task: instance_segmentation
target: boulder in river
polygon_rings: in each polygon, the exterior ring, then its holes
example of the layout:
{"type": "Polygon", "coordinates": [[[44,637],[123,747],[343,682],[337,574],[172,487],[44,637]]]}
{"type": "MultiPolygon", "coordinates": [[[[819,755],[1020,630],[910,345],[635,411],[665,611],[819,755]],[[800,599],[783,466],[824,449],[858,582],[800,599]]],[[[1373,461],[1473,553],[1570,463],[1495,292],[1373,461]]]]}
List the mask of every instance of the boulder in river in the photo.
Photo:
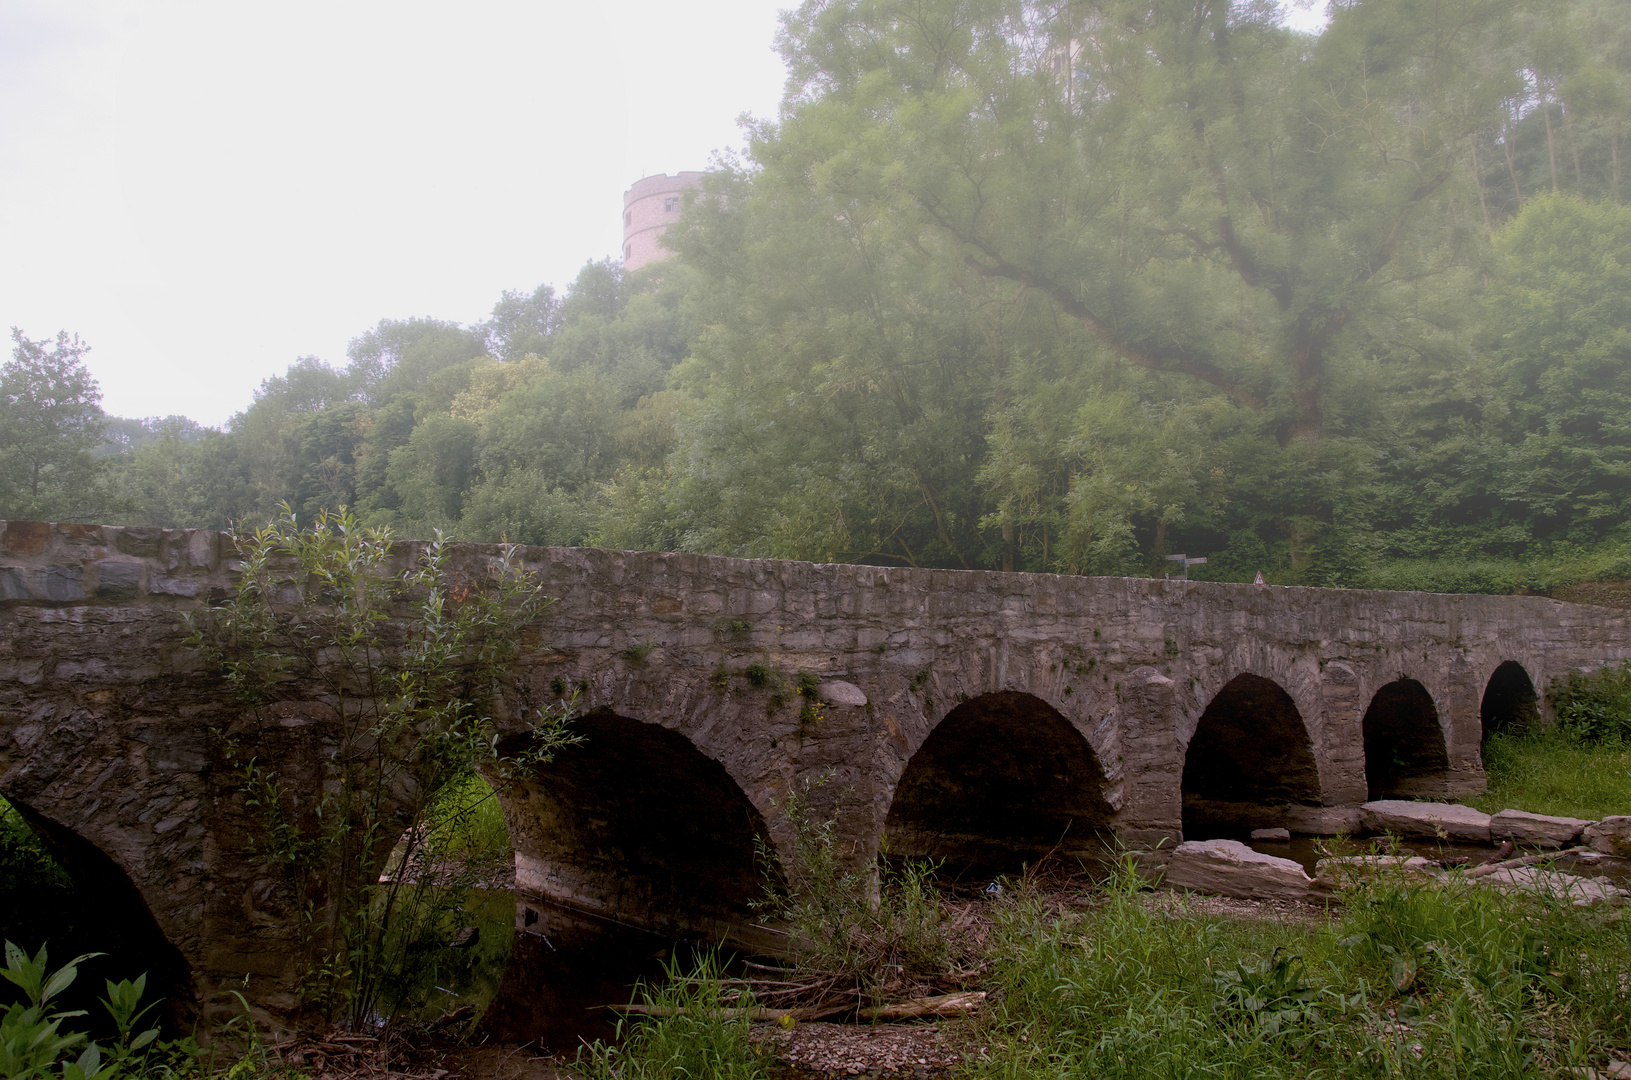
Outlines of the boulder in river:
{"type": "Polygon", "coordinates": [[[1582,842],[1593,850],[1602,854],[1631,858],[1631,816],[1609,816],[1583,829],[1582,842]]]}
{"type": "Polygon", "coordinates": [[[1516,867],[1502,870],[1472,880],[1509,892],[1527,892],[1548,895],[1569,900],[1574,906],[1585,906],[1602,903],[1623,904],[1628,898],[1626,893],[1605,881],[1533,867],[1516,867]]]}
{"type": "Polygon", "coordinates": [[[1491,816],[1490,833],[1492,840],[1511,839],[1516,845],[1547,848],[1559,848],[1573,843],[1592,822],[1583,819],[1549,816],[1508,809],[1491,816]]]}
{"type": "Polygon", "coordinates": [[[1448,840],[1488,844],[1491,838],[1490,816],[1466,805],[1420,802],[1401,800],[1380,800],[1365,803],[1361,809],[1362,824],[1367,830],[1403,836],[1436,837],[1448,840]]]}
{"type": "Polygon", "coordinates": [[[1309,900],[1313,884],[1300,863],[1294,860],[1259,854],[1245,844],[1232,840],[1185,841],[1176,848],[1166,870],[1165,884],[1201,893],[1249,899],[1309,900]]]}

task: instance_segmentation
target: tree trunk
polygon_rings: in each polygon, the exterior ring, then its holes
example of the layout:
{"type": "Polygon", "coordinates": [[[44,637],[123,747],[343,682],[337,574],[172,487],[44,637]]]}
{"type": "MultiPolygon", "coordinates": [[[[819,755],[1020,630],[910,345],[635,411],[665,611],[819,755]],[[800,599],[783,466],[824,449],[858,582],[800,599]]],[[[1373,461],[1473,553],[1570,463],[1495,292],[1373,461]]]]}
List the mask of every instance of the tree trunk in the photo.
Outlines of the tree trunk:
{"type": "Polygon", "coordinates": [[[1493,226],[1491,216],[1489,211],[1476,149],[1476,136],[1470,141],[1471,157],[1475,185],[1478,192],[1481,210],[1487,231],[1493,233],[1493,226]]]}
{"type": "Polygon", "coordinates": [[[1514,188],[1515,202],[1520,205],[1522,201],[1521,189],[1516,172],[1511,148],[1512,144],[1512,132],[1509,125],[1502,141],[1505,159],[1514,188]]]}
{"type": "MultiPolygon", "coordinates": [[[[1552,188],[1554,192],[1560,190],[1554,136],[1550,113],[1550,104],[1543,90],[1541,90],[1541,105],[1547,141],[1552,188]]],[[[1541,85],[1537,79],[1537,87],[1541,85]]]]}

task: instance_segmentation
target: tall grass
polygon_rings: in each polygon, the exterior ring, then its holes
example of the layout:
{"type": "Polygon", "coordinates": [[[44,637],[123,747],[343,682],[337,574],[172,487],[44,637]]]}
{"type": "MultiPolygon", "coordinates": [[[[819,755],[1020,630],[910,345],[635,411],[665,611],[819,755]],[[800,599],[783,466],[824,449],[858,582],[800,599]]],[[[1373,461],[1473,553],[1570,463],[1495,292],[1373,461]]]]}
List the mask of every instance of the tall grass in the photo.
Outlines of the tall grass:
{"type": "Polygon", "coordinates": [[[1094,911],[1060,914],[1031,901],[1005,908],[995,946],[1000,1000],[977,1034],[988,1053],[971,1063],[971,1076],[1119,1080],[1396,1077],[1509,1079],[1556,1075],[1625,1044],[1627,929],[1619,916],[1582,912],[1543,899],[1515,899],[1459,884],[1419,889],[1392,882],[1354,895],[1341,921],[1329,925],[1229,919],[1204,915],[1180,899],[1160,900],[1118,888],[1094,911]]]}
{"type": "Polygon", "coordinates": [[[742,1010],[753,1005],[750,999],[732,995],[722,987],[719,956],[707,952],[688,971],[671,964],[663,982],[656,986],[644,985],[637,988],[636,999],[666,1014],[619,1021],[616,1042],[610,1045],[597,1041],[580,1056],[578,1071],[591,1080],[758,1080],[772,1076],[771,1061],[751,1039],[752,1025],[742,1010]]]}
{"type": "Polygon", "coordinates": [[[1631,813],[1631,743],[1612,740],[1595,743],[1582,742],[1557,729],[1533,734],[1493,734],[1482,748],[1489,786],[1484,794],[1468,800],[1470,804],[1490,814],[1508,808],[1538,813],[1577,817],[1593,820],[1612,815],[1631,813]]]}

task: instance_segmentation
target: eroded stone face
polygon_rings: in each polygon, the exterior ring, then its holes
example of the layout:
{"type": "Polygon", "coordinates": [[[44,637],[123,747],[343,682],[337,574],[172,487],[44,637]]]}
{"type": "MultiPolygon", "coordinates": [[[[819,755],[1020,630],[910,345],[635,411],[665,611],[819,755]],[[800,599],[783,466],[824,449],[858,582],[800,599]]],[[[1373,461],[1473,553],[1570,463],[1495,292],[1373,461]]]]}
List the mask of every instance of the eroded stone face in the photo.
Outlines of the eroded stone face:
{"type": "MultiPolygon", "coordinates": [[[[1113,842],[1163,851],[1210,828],[1351,831],[1368,792],[1367,761],[1386,766],[1388,790],[1448,797],[1481,789],[1481,716],[1507,722],[1534,706],[1522,693],[1560,673],[1631,657],[1624,615],[1537,598],[1427,595],[793,563],[579,549],[523,549],[522,560],[556,601],[528,639],[527,674],[543,701],[573,686],[598,738],[504,794],[524,888],[596,905],[613,917],[710,930],[739,917],[759,871],[749,849],[788,855],[787,797],[799,792],[815,817],[833,816],[836,850],[855,865],[869,866],[892,828],[916,854],[1032,861],[1038,852],[1113,842]]],[[[245,856],[255,832],[210,731],[241,730],[287,775],[317,777],[325,723],[321,705],[291,700],[279,712],[249,717],[184,644],[182,614],[232,589],[231,543],[215,532],[0,522],[0,791],[105,853],[127,877],[180,957],[206,1019],[231,1015],[235,988],[271,1015],[293,1007],[299,914],[271,871],[245,856]]],[[[479,577],[494,550],[466,544],[452,556],[463,572],[479,577]]],[[[500,718],[506,735],[520,735],[527,718],[500,718]]]]}

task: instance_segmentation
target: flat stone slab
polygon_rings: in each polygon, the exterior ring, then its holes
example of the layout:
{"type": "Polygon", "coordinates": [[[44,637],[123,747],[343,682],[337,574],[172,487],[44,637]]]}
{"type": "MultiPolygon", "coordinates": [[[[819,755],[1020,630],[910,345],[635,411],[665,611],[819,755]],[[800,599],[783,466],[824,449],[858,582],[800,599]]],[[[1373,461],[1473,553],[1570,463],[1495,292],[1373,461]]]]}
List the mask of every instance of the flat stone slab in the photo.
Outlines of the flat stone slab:
{"type": "Polygon", "coordinates": [[[1313,882],[1297,861],[1257,853],[1245,844],[1231,840],[1185,841],[1175,849],[1164,878],[1166,885],[1202,893],[1248,899],[1308,900],[1312,894],[1313,882]]]}
{"type": "Polygon", "coordinates": [[[1419,880],[1434,879],[1442,876],[1442,868],[1434,861],[1418,856],[1400,856],[1373,855],[1369,856],[1339,856],[1324,858],[1317,862],[1314,880],[1320,888],[1337,889],[1351,887],[1362,882],[1390,875],[1395,875],[1419,880]]]}
{"type": "Polygon", "coordinates": [[[1264,828],[1253,830],[1250,835],[1250,840],[1262,842],[1289,842],[1291,838],[1290,830],[1285,828],[1264,828]]]}
{"type": "Polygon", "coordinates": [[[1492,841],[1510,838],[1515,844],[1547,848],[1559,848],[1573,843],[1592,822],[1582,819],[1541,815],[1510,809],[1506,809],[1492,816],[1490,820],[1490,836],[1492,841]]]}
{"type": "Polygon", "coordinates": [[[1497,871],[1472,881],[1510,892],[1525,892],[1552,896],[1568,900],[1575,906],[1587,906],[1603,903],[1622,904],[1628,899],[1626,893],[1605,881],[1531,867],[1521,867],[1497,871]]]}
{"type": "Polygon", "coordinates": [[[1582,836],[1583,842],[1593,850],[1603,854],[1631,858],[1631,816],[1612,816],[1585,827],[1582,836]]]}
{"type": "Polygon", "coordinates": [[[1400,800],[1380,800],[1366,803],[1360,808],[1363,827],[1368,830],[1403,836],[1430,837],[1476,843],[1490,843],[1490,816],[1468,806],[1400,800]]]}
{"type": "Polygon", "coordinates": [[[1286,809],[1283,820],[1286,826],[1294,833],[1319,836],[1350,835],[1361,831],[1361,810],[1359,806],[1320,807],[1291,806],[1286,809]]]}

